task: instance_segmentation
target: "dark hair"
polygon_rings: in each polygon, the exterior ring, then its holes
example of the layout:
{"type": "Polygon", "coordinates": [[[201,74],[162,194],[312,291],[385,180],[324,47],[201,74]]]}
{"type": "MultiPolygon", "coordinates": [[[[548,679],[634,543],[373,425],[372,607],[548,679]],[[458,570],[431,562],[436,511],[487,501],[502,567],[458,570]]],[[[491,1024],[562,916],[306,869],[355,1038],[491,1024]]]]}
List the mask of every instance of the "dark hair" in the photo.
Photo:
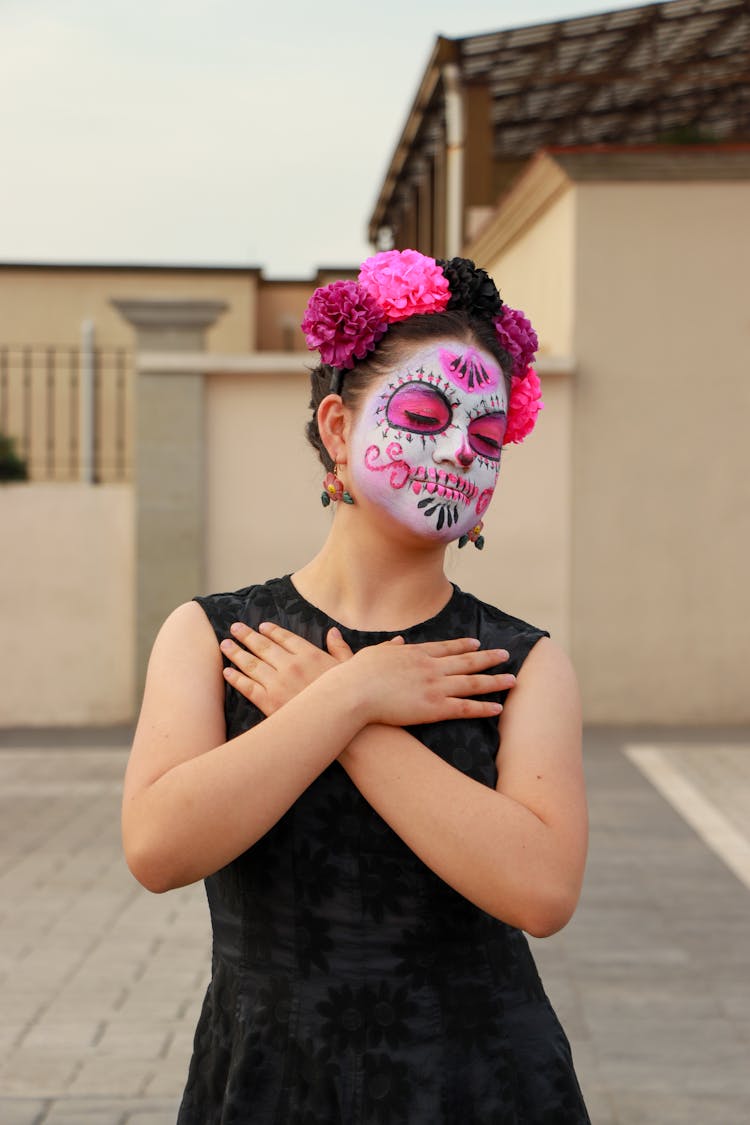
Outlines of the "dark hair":
{"type": "MultiPolygon", "coordinates": [[[[448,311],[426,315],[416,315],[391,325],[372,353],[357,363],[353,369],[344,373],[340,393],[345,405],[354,409],[362,395],[375,380],[385,375],[404,359],[405,353],[416,345],[435,339],[458,339],[477,345],[494,357],[503,371],[509,393],[513,358],[500,346],[494,326],[490,320],[472,315],[463,309],[453,309],[448,311]]],[[[312,416],[306,427],[306,435],[327,471],[333,470],[333,462],[322,441],[317,422],[318,406],[331,391],[331,381],[334,370],[330,365],[322,363],[310,371],[311,391],[310,405],[312,416]]]]}

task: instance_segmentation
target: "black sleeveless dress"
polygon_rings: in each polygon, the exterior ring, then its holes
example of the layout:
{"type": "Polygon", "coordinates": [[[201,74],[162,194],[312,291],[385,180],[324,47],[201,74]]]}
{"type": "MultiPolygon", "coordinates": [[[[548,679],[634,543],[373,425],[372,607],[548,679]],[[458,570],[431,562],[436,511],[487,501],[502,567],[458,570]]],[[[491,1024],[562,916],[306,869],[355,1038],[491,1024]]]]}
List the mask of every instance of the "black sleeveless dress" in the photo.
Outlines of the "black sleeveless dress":
{"type": "MultiPolygon", "coordinates": [[[[581,1125],[589,1120],[573,1068],[568,1041],[544,993],[523,933],[474,907],[424,865],[361,796],[336,761],[315,780],[277,824],[249,850],[205,881],[213,928],[212,977],[200,1017],[178,1125],[543,1125],[581,1125]]],[[[323,648],[332,620],[298,594],[289,576],[234,592],[198,599],[221,640],[236,619],[252,626],[273,620],[323,648]]],[[[484,647],[505,647],[511,655],[505,670],[517,672],[531,647],[545,634],[455,588],[449,603],[433,618],[404,632],[407,642],[477,636],[484,647]]],[[[497,720],[484,718],[417,726],[410,732],[457,769],[491,787],[496,784],[497,720]]],[[[264,718],[259,711],[229,686],[226,695],[227,738],[231,739],[264,718]]],[[[343,629],[343,636],[355,650],[394,635],[343,629]]]]}

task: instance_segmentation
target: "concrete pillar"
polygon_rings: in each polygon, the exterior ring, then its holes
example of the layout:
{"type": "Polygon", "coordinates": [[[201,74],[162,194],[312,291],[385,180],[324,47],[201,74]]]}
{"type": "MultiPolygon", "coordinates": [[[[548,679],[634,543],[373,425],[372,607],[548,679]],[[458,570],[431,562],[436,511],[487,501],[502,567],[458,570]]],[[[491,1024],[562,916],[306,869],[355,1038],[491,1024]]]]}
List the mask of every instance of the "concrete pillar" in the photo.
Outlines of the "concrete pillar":
{"type": "MultiPolygon", "coordinates": [[[[204,590],[204,461],[203,374],[187,370],[152,371],[138,370],[134,421],[136,584],[136,682],[140,697],[151,646],[161,624],[175,606],[204,590]]],[[[229,306],[219,300],[114,299],[111,303],[135,329],[137,352],[193,352],[205,350],[205,332],[229,306]]]]}

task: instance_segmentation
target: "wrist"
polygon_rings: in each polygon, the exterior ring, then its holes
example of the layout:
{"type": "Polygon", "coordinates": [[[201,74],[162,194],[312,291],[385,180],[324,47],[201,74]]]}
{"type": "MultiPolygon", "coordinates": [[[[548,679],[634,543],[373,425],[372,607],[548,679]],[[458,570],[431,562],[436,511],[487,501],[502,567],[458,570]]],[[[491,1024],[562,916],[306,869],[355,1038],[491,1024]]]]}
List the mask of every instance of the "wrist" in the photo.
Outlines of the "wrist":
{"type": "Polygon", "coordinates": [[[330,684],[335,687],[336,699],[344,704],[348,710],[357,717],[359,732],[373,720],[366,680],[361,673],[361,667],[356,654],[348,660],[335,666],[325,673],[326,678],[330,678],[330,684]]]}

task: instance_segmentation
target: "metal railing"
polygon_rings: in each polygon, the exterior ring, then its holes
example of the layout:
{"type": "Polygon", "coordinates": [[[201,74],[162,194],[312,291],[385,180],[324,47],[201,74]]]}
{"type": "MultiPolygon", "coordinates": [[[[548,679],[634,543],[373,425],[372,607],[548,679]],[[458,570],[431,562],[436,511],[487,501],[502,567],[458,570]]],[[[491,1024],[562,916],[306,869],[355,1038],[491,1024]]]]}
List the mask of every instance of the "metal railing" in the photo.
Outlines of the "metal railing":
{"type": "Polygon", "coordinates": [[[0,433],[15,439],[15,451],[25,463],[30,481],[64,481],[83,480],[99,483],[130,481],[132,474],[132,416],[134,365],[132,353],[123,348],[83,348],[77,345],[9,345],[0,345],[0,433]]]}

